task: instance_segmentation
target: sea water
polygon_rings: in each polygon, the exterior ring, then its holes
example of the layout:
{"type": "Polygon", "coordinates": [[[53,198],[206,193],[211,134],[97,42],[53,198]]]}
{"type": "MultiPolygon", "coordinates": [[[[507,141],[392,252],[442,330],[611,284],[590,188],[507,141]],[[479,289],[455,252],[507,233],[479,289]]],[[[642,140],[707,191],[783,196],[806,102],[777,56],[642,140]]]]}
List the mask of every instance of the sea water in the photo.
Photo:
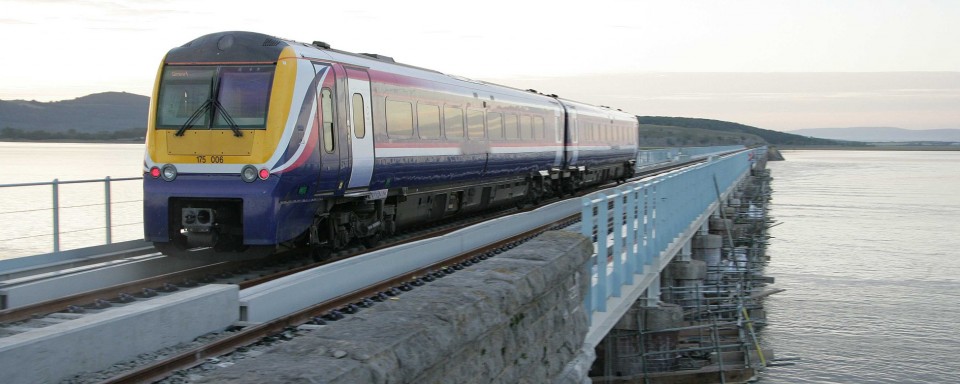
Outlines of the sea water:
{"type": "Polygon", "coordinates": [[[824,151],[785,151],[786,162],[771,162],[773,197],[769,212],[780,224],[772,228],[768,253],[772,259],[765,272],[787,291],[768,298],[765,304],[769,325],[761,331],[764,345],[774,348],[777,356],[801,358],[794,366],[768,368],[761,376],[761,383],[956,383],[960,374],[960,152],[824,151]]]}

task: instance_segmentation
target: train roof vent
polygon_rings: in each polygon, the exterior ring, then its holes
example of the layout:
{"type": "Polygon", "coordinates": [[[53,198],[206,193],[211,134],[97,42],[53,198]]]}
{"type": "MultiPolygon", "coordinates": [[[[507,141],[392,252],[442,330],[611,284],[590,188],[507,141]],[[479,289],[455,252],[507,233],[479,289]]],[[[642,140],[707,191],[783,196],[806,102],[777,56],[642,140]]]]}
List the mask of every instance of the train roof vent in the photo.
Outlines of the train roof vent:
{"type": "Polygon", "coordinates": [[[263,41],[262,46],[276,46],[280,44],[280,40],[276,39],[277,38],[268,37],[263,41]]]}
{"type": "Polygon", "coordinates": [[[313,41],[312,45],[324,49],[331,49],[331,48],[330,44],[320,41],[313,41]]]}
{"type": "Polygon", "coordinates": [[[373,58],[377,60],[386,62],[395,63],[395,61],[392,57],[378,54],[374,53],[361,53],[361,55],[367,56],[373,58]]]}

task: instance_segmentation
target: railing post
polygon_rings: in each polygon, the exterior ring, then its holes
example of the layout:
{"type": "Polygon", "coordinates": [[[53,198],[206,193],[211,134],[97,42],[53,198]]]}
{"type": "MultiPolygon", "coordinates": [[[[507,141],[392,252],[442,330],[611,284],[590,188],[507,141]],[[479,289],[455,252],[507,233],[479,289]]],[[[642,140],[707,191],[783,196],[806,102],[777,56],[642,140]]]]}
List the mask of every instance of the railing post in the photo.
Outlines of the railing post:
{"type": "Polygon", "coordinates": [[[643,233],[642,238],[642,242],[639,247],[641,250],[641,254],[639,259],[638,272],[641,273],[646,273],[646,265],[649,258],[651,238],[651,213],[650,198],[651,188],[650,184],[645,184],[643,192],[643,218],[642,229],[643,233]]]}
{"type": "Polygon", "coordinates": [[[597,211],[597,270],[598,282],[596,288],[597,293],[595,305],[598,311],[605,312],[608,287],[607,272],[608,246],[607,248],[608,226],[607,196],[601,191],[597,211]]]}
{"type": "Polygon", "coordinates": [[[625,229],[626,233],[626,265],[623,271],[623,283],[633,285],[633,275],[635,270],[636,258],[635,244],[637,223],[636,221],[637,213],[636,195],[637,191],[636,185],[629,185],[624,188],[627,200],[626,207],[627,212],[625,229]]]}
{"type": "Polygon", "coordinates": [[[104,178],[105,192],[104,190],[105,198],[105,218],[106,244],[112,244],[112,222],[111,218],[112,214],[111,209],[111,188],[110,177],[108,176],[104,178]]]}
{"type": "MultiPolygon", "coordinates": [[[[592,318],[592,314],[595,310],[593,297],[595,289],[592,276],[596,266],[597,252],[594,252],[594,255],[587,261],[587,273],[585,277],[588,282],[588,291],[584,299],[584,305],[588,318],[588,322],[592,318]]],[[[581,198],[582,209],[581,212],[581,234],[593,242],[593,210],[590,195],[581,198]]],[[[597,244],[594,241],[594,246],[597,244]]]]}
{"type": "MultiPolygon", "coordinates": [[[[650,202],[650,213],[649,242],[649,251],[647,254],[647,263],[653,265],[655,257],[657,259],[659,248],[658,244],[659,242],[658,224],[657,199],[658,199],[657,194],[658,184],[653,184],[651,188],[651,195],[649,196],[650,202]]],[[[660,271],[656,271],[653,273],[657,273],[660,271]]]]}
{"type": "Polygon", "coordinates": [[[58,253],[60,249],[59,228],[59,179],[54,179],[52,183],[52,195],[53,229],[53,252],[58,253]]]}
{"type": "Polygon", "coordinates": [[[623,265],[622,247],[624,226],[623,218],[624,212],[623,201],[624,195],[620,188],[614,188],[614,217],[612,221],[613,225],[612,235],[613,245],[613,271],[611,296],[616,297],[620,297],[621,293],[621,287],[623,280],[623,270],[625,269],[623,265]]]}

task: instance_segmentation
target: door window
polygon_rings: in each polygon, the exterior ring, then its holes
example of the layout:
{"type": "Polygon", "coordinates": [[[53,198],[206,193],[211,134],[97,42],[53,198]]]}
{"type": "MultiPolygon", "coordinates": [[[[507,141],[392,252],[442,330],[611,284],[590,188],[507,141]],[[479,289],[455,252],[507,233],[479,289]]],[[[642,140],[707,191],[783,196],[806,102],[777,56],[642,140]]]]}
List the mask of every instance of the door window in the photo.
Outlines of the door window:
{"type": "Polygon", "coordinates": [[[359,93],[353,93],[353,114],[354,132],[356,138],[363,138],[365,135],[365,126],[364,109],[363,96],[359,93]]]}

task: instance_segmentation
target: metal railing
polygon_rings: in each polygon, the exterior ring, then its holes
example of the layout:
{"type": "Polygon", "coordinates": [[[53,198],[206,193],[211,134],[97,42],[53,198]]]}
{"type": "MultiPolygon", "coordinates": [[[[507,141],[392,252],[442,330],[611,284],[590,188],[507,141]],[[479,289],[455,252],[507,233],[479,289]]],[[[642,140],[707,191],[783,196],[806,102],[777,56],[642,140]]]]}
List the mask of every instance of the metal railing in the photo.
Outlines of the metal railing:
{"type": "MultiPolygon", "coordinates": [[[[26,229],[11,231],[10,228],[29,220],[38,219],[32,215],[18,220],[1,220],[11,225],[2,233],[13,237],[0,238],[0,246],[5,242],[24,241],[51,236],[52,240],[52,253],[61,252],[61,238],[63,234],[89,231],[103,229],[104,242],[92,241],[83,242],[82,246],[111,244],[115,241],[114,231],[115,227],[142,224],[142,213],[139,222],[129,222],[118,226],[114,221],[116,205],[124,204],[142,203],[142,189],[129,185],[127,189],[134,195],[125,200],[115,201],[113,185],[120,182],[141,181],[142,177],[118,178],[108,177],[101,179],[62,181],[56,179],[50,182],[40,182],[9,184],[0,184],[0,192],[16,191],[0,195],[0,220],[5,216],[19,214],[31,214],[49,210],[52,221],[50,232],[37,233],[26,229]],[[70,231],[63,231],[61,227],[64,210],[98,207],[103,206],[103,227],[84,227],[70,231]],[[72,205],[62,205],[61,187],[65,185],[93,185],[97,183],[103,184],[102,201],[91,188],[83,188],[80,196],[72,196],[72,205]],[[38,196],[30,192],[27,187],[43,187],[50,186],[51,205],[47,207],[35,200],[38,196]],[[37,205],[31,205],[28,200],[37,205]]],[[[76,220],[84,222],[79,225],[88,225],[97,217],[83,217],[76,220]]],[[[41,224],[36,227],[44,228],[41,224]]]]}
{"type": "Polygon", "coordinates": [[[584,300],[588,315],[607,311],[606,305],[608,297],[621,297],[621,286],[633,284],[634,275],[660,272],[648,270],[675,239],[690,227],[718,198],[718,192],[713,188],[711,179],[715,180],[720,190],[728,189],[749,171],[753,161],[755,149],[720,158],[677,172],[647,180],[630,183],[586,196],[581,199],[582,209],[581,233],[585,236],[596,239],[596,253],[587,264],[594,273],[591,284],[590,292],[584,300]]]}
{"type": "Polygon", "coordinates": [[[734,145],[732,146],[690,147],[665,148],[655,149],[642,149],[638,151],[636,159],[636,165],[638,169],[642,169],[646,167],[653,166],[663,163],[677,161],[708,157],[711,155],[720,154],[734,151],[746,148],[741,145],[734,145]]]}

